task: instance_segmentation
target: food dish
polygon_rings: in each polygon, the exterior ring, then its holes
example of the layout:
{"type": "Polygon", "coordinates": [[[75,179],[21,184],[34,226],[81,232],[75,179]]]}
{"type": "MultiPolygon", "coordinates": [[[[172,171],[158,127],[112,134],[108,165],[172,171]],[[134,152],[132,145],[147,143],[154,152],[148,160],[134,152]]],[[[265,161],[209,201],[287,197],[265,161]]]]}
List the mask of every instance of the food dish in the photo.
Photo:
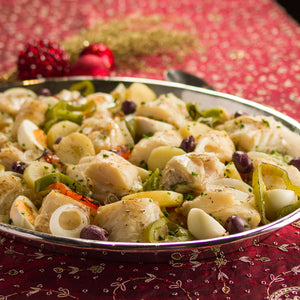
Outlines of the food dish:
{"type": "MultiPolygon", "coordinates": [[[[140,243],[136,242],[130,243],[122,241],[120,242],[110,242],[106,241],[98,242],[94,242],[70,238],[53,236],[49,234],[34,232],[1,223],[1,230],[6,234],[13,234],[17,237],[25,241],[29,239],[40,245],[53,247],[59,251],[85,252],[88,254],[93,254],[99,257],[103,256],[115,258],[116,254],[125,260],[136,259],[138,256],[141,261],[154,260],[164,260],[168,257],[173,256],[175,252],[181,257],[187,258],[193,251],[203,251],[203,253],[208,254],[211,247],[220,246],[224,247],[233,243],[236,245],[243,240],[252,241],[256,238],[285,225],[300,217],[298,211],[294,211],[290,214],[280,219],[260,227],[255,228],[251,230],[230,236],[222,236],[200,240],[196,240],[163,244],[161,243],[140,243]]],[[[299,124],[295,121],[271,109],[246,100],[216,92],[182,85],[150,80],[126,78],[105,79],[93,80],[95,86],[97,91],[106,92],[111,92],[121,82],[128,86],[134,82],[145,83],[159,95],[171,92],[176,96],[188,102],[198,102],[202,109],[221,107],[225,108],[231,113],[241,110],[250,114],[260,114],[273,116],[278,120],[291,129],[299,133],[299,124]]],[[[44,87],[49,88],[53,94],[65,88],[70,88],[71,85],[87,78],[71,78],[69,79],[39,80],[23,82],[24,86],[29,87],[36,91],[44,87]]],[[[24,125],[28,129],[28,124],[24,125]]],[[[3,90],[8,88],[6,85],[3,90]]]]}

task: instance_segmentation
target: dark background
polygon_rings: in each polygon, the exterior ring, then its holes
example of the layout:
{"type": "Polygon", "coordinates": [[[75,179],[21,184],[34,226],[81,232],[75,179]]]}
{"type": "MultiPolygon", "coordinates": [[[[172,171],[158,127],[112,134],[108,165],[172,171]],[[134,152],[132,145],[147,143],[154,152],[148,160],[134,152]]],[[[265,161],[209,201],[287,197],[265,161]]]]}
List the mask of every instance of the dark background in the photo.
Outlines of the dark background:
{"type": "Polygon", "coordinates": [[[288,13],[300,24],[300,0],[277,0],[277,3],[285,8],[288,13]]]}

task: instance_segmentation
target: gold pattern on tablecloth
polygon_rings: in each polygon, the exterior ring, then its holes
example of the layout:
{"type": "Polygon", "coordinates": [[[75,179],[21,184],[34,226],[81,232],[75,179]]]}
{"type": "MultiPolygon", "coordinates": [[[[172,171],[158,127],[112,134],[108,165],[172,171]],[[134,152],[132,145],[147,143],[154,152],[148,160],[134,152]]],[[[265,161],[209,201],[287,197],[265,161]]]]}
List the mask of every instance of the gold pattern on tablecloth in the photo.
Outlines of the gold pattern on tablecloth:
{"type": "MultiPolygon", "coordinates": [[[[184,295],[185,299],[197,299],[201,295],[193,287],[193,278],[178,277],[185,270],[195,274],[199,271],[207,270],[209,277],[202,279],[202,287],[207,287],[212,295],[231,295],[236,289],[240,282],[234,281],[230,270],[242,270],[240,264],[244,265],[243,271],[239,275],[255,281],[253,271],[262,264],[266,264],[266,274],[269,279],[258,283],[265,288],[267,297],[274,297],[282,293],[295,295],[299,292],[297,285],[289,286],[282,286],[286,277],[300,278],[300,265],[282,273],[277,273],[275,268],[271,274],[272,264],[283,259],[277,254],[288,255],[299,255],[299,246],[291,243],[280,243],[280,233],[276,233],[278,240],[271,243],[267,240],[262,242],[254,241],[252,248],[265,248],[267,253],[270,248],[278,252],[274,257],[262,256],[241,247],[235,254],[225,253],[218,247],[214,247],[209,251],[215,256],[204,260],[199,257],[204,253],[196,249],[187,262],[183,256],[174,254],[168,265],[153,264],[148,266],[144,271],[145,265],[136,266],[132,265],[125,266],[120,263],[115,263],[119,270],[109,284],[102,286],[102,292],[116,299],[129,292],[145,286],[152,290],[154,294],[159,293],[165,286],[170,292],[170,297],[179,297],[184,295]],[[280,282],[281,286],[277,287],[280,282]]],[[[39,256],[34,253],[28,253],[24,254],[16,241],[5,238],[1,238],[1,247],[6,248],[5,254],[13,257],[17,260],[25,256],[29,258],[27,265],[33,260],[42,262],[43,268],[36,270],[41,274],[47,273],[48,277],[55,278],[60,285],[59,289],[46,288],[41,285],[26,288],[22,279],[29,271],[25,265],[20,269],[14,267],[7,270],[1,269],[0,282],[2,277],[13,278],[19,278],[18,293],[29,297],[33,295],[58,295],[62,297],[75,299],[77,298],[66,284],[66,280],[71,277],[75,280],[80,280],[84,278],[89,278],[95,282],[102,281],[110,273],[109,263],[96,263],[82,258],[82,267],[71,264],[72,259],[67,257],[58,264],[53,261],[56,255],[39,248],[39,256]],[[48,261],[49,265],[44,264],[48,261]]],[[[2,299],[8,299],[14,296],[15,292],[8,292],[5,296],[2,292],[2,299]]],[[[251,295],[256,291],[251,288],[245,288],[243,293],[251,295]]],[[[88,294],[90,289],[85,288],[81,292],[88,294]]],[[[298,222],[294,222],[291,226],[298,228],[298,222]]],[[[30,247],[24,244],[24,248],[30,247]]]]}

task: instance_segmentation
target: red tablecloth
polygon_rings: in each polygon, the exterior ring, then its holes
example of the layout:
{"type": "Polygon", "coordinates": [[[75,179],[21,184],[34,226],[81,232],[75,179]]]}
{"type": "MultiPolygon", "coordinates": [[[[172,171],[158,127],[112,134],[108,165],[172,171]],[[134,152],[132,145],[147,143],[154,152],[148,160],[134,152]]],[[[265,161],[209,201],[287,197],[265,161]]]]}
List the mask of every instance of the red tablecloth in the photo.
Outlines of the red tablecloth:
{"type": "MultiPolygon", "coordinates": [[[[241,0],[204,0],[200,1],[188,0],[183,1],[161,0],[140,1],[126,0],[118,1],[112,0],[66,1],[18,0],[12,1],[0,0],[0,73],[9,69],[15,64],[17,53],[26,41],[33,38],[46,37],[52,40],[60,41],[97,20],[138,12],[147,15],[164,13],[166,22],[174,20],[188,20],[191,25],[189,30],[197,35],[204,48],[202,55],[189,57],[184,63],[177,63],[173,67],[185,69],[196,74],[210,82],[217,90],[236,95],[273,107],[300,121],[300,27],[272,0],[245,1],[241,0]]],[[[75,299],[158,299],[162,298],[195,299],[298,299],[300,295],[300,270],[299,241],[300,225],[298,221],[270,235],[267,239],[229,254],[215,249],[213,258],[204,260],[199,258],[196,253],[188,261],[180,260],[172,260],[164,264],[140,264],[115,262],[66,256],[18,243],[12,238],[3,235],[0,241],[0,299],[54,299],[58,298],[75,299]]],[[[161,65],[161,72],[155,73],[150,72],[151,63],[158,64],[155,60],[148,60],[149,68],[122,73],[117,68],[114,74],[121,75],[162,79],[165,66],[161,65]]]]}

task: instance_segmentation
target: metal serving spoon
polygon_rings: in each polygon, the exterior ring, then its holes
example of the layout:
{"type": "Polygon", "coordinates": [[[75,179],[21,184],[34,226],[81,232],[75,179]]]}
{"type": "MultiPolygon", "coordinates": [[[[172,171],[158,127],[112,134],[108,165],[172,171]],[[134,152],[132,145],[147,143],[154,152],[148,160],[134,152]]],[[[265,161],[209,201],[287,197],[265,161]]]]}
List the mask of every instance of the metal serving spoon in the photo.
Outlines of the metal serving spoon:
{"type": "Polygon", "coordinates": [[[182,83],[185,84],[195,86],[213,90],[215,89],[205,81],[202,79],[196,76],[181,70],[175,69],[171,69],[167,71],[164,74],[165,79],[172,82],[182,83]]]}

